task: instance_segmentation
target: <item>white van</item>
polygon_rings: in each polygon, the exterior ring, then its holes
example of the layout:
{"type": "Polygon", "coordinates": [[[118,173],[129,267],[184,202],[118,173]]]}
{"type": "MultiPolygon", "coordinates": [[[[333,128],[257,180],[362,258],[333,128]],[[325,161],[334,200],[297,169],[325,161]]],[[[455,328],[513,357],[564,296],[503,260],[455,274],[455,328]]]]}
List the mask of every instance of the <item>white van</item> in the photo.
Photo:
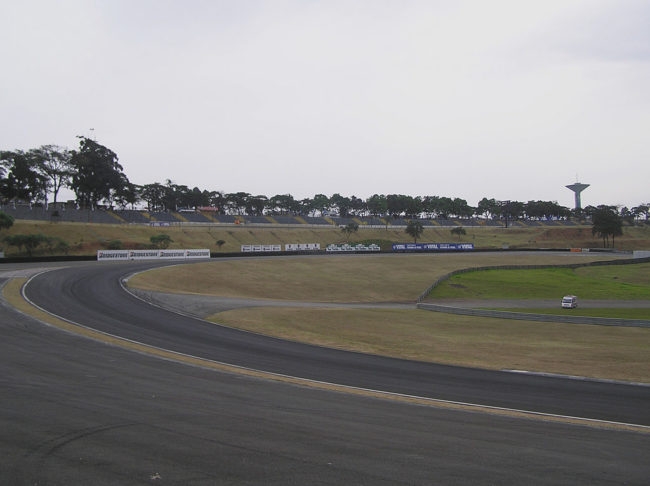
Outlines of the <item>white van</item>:
{"type": "Polygon", "coordinates": [[[570,309],[578,307],[577,306],[577,297],[573,295],[567,295],[565,296],[564,296],[561,303],[561,307],[570,309]]]}

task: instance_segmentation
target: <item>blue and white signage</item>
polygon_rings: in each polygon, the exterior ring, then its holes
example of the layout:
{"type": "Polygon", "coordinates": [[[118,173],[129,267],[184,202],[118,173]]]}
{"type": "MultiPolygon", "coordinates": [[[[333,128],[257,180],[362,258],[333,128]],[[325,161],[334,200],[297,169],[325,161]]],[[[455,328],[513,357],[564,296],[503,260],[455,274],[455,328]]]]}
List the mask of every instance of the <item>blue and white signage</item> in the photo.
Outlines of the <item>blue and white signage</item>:
{"type": "Polygon", "coordinates": [[[427,251],[461,251],[474,250],[474,246],[473,243],[399,243],[391,245],[394,252],[427,251]]]}

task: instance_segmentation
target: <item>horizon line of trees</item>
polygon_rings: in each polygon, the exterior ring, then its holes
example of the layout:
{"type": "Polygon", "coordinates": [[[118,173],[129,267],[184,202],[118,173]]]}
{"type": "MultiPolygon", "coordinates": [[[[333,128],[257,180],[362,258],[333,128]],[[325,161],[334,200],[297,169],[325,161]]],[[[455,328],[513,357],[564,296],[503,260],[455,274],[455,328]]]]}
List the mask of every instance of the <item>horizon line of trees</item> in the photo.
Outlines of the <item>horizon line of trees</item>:
{"type": "Polygon", "coordinates": [[[226,193],[178,185],[167,179],[164,184],[157,182],[141,185],[130,183],[115,152],[87,137],[79,136],[79,149],[73,150],[54,145],[46,145],[30,150],[0,151],[0,203],[5,204],[15,202],[47,204],[50,194],[55,205],[61,189],[66,188],[74,192],[78,207],[92,209],[102,206],[110,208],[133,209],[146,207],[148,211],[174,211],[209,207],[222,214],[258,216],[263,215],[337,215],[343,217],[386,217],[458,219],[478,218],[511,220],[524,219],[566,219],[573,216],[591,217],[600,210],[606,209],[631,224],[641,219],[648,221],[650,214],[650,204],[641,204],[632,208],[602,205],[585,207],[580,214],[553,201],[502,201],[484,197],[474,208],[463,199],[440,196],[414,196],[398,194],[376,194],[364,200],[355,196],[347,197],[336,193],[331,196],[316,194],[313,198],[295,199],[289,194],[281,194],[270,197],[242,192],[226,193]]]}

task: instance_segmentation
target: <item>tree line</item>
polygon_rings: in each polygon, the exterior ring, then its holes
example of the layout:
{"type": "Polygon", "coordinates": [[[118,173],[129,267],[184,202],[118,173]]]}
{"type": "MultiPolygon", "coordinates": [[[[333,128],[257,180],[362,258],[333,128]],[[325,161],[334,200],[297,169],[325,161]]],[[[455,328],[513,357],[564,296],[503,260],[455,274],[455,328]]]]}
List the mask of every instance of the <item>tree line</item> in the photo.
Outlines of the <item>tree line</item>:
{"type": "Polygon", "coordinates": [[[67,188],[74,192],[78,207],[91,209],[99,207],[126,209],[145,208],[149,211],[174,211],[189,209],[209,208],[221,214],[258,216],[263,215],[336,215],[342,217],[378,217],[447,219],[451,218],[468,219],[474,217],[511,220],[524,219],[565,219],[572,216],[591,216],[604,207],[630,223],[641,219],[648,220],[650,209],[648,204],[642,204],[631,209],[608,206],[586,207],[580,215],[576,215],[573,210],[551,201],[501,201],[484,197],[473,207],[465,199],[440,196],[414,196],[398,194],[376,194],[366,199],[350,196],[316,194],[313,198],[295,199],[291,194],[281,194],[270,197],[243,192],[227,193],[174,184],[169,178],[163,183],[157,182],[141,185],[131,183],[125,173],[116,153],[92,139],[80,136],[79,149],[73,150],[54,145],[44,145],[38,148],[27,150],[0,151],[0,201],[4,204],[20,202],[32,204],[47,203],[50,197],[56,205],[60,189],[67,188]]]}

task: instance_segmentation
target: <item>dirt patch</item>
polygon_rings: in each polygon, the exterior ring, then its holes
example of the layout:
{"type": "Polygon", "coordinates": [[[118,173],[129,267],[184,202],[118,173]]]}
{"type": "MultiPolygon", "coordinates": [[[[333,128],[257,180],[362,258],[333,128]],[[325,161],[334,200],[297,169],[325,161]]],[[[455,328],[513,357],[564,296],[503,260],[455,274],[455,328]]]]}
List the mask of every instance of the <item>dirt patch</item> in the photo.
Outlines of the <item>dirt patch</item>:
{"type": "MultiPolygon", "coordinates": [[[[580,227],[565,227],[549,228],[545,229],[538,234],[534,236],[534,242],[552,247],[598,248],[604,247],[602,239],[592,234],[591,226],[582,226],[580,227]]],[[[642,249],[650,247],[650,228],[646,227],[638,227],[623,226],[623,235],[615,239],[615,248],[622,250],[642,249]]]]}
{"type": "Polygon", "coordinates": [[[539,239],[547,241],[548,240],[565,240],[592,239],[591,231],[587,228],[551,228],[542,232],[539,239]]]}

